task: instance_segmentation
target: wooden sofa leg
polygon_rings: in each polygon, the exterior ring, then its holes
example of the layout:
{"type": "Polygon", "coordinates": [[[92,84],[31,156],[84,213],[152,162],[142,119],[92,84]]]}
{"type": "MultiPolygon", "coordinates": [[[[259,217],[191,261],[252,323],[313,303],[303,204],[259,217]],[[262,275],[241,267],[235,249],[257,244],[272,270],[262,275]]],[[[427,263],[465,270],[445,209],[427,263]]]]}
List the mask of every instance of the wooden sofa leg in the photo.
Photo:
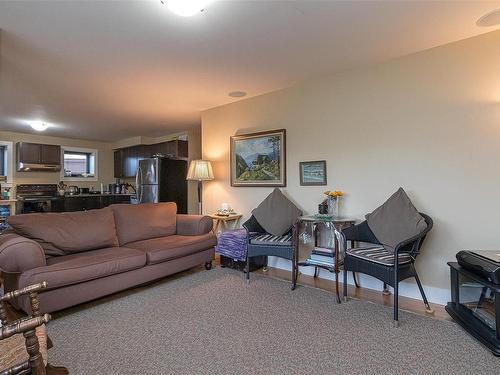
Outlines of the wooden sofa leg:
{"type": "Polygon", "coordinates": [[[208,261],[210,262],[206,262],[205,265],[205,269],[207,270],[211,270],[212,268],[212,261],[208,261]]]}

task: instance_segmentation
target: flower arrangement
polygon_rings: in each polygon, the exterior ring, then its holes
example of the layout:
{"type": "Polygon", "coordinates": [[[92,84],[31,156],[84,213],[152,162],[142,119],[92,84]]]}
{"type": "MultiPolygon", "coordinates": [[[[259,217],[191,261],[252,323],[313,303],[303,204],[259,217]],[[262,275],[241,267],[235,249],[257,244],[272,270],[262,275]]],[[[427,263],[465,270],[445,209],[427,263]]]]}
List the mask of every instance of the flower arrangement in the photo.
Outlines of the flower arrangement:
{"type": "Polygon", "coordinates": [[[324,194],[328,197],[322,202],[323,208],[319,210],[324,212],[325,208],[326,208],[329,215],[334,216],[334,217],[338,216],[339,207],[339,203],[340,197],[344,196],[344,192],[336,190],[334,191],[325,191],[324,194]]]}
{"type": "Polygon", "coordinates": [[[326,191],[323,193],[329,197],[329,198],[333,198],[335,199],[339,197],[344,196],[344,192],[340,191],[326,191]]]}

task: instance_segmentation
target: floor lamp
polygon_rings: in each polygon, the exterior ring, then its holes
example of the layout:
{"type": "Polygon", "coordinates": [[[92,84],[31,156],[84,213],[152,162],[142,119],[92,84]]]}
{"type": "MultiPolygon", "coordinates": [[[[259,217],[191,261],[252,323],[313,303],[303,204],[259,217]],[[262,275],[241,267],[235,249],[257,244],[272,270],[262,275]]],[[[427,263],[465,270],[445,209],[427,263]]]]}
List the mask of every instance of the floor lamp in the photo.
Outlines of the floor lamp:
{"type": "Polygon", "coordinates": [[[187,180],[198,181],[198,214],[202,215],[202,185],[203,181],[213,180],[214,178],[212,167],[210,161],[204,160],[191,160],[189,168],[187,175],[187,180]]]}

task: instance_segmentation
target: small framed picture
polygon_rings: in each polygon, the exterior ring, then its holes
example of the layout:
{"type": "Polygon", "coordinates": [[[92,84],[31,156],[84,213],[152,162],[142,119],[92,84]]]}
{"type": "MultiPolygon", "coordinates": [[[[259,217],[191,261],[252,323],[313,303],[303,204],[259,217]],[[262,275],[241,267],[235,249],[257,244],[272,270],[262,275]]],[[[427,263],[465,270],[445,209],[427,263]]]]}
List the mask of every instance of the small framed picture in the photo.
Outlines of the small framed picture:
{"type": "Polygon", "coordinates": [[[313,161],[299,162],[300,185],[305,186],[316,186],[327,185],[327,178],[326,163],[325,159],[320,161],[313,161]]]}

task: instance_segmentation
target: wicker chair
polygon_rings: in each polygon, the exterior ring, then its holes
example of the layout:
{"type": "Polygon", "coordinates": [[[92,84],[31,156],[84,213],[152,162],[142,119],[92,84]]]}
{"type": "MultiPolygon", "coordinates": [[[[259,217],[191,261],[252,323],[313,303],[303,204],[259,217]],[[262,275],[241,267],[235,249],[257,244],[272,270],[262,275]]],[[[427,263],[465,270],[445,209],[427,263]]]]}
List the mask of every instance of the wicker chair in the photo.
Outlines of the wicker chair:
{"type": "Polygon", "coordinates": [[[28,356],[28,360],[17,364],[8,369],[0,369],[0,375],[28,374],[35,375],[47,375],[45,366],[40,349],[38,338],[36,334],[36,328],[48,323],[50,319],[50,314],[41,315],[39,311],[39,304],[37,292],[47,287],[47,282],[42,283],[33,285],[20,290],[10,292],[0,297],[0,319],[1,323],[0,330],[0,340],[5,340],[17,334],[23,334],[25,340],[26,350],[28,356]],[[29,295],[33,315],[23,318],[8,323],[6,309],[3,303],[23,295],[29,295]]]}
{"type": "Polygon", "coordinates": [[[345,301],[347,298],[347,272],[350,271],[363,273],[374,277],[384,282],[384,292],[388,284],[394,288],[394,325],[398,327],[398,286],[399,282],[408,278],[414,277],[421,294],[424,303],[428,312],[432,313],[433,311],[429,304],[414,265],[415,260],[428,233],[433,228],[433,222],[431,218],[425,214],[421,213],[425,220],[427,226],[421,233],[398,244],[395,248],[394,254],[391,254],[384,249],[381,249],[380,243],[368,226],[366,221],[352,227],[346,228],[343,232],[345,240],[373,244],[379,246],[366,246],[353,248],[346,250],[344,259],[343,292],[345,301]]]}
{"type": "Polygon", "coordinates": [[[280,257],[291,261],[292,265],[291,277],[292,281],[291,289],[294,290],[296,286],[296,282],[298,274],[298,268],[295,261],[296,247],[298,242],[297,227],[296,223],[290,231],[290,232],[282,236],[278,237],[270,235],[262,228],[253,215],[242,225],[247,231],[248,244],[247,247],[247,255],[246,278],[248,283],[250,279],[250,258],[254,257],[265,256],[265,257],[272,256],[280,257]]]}

